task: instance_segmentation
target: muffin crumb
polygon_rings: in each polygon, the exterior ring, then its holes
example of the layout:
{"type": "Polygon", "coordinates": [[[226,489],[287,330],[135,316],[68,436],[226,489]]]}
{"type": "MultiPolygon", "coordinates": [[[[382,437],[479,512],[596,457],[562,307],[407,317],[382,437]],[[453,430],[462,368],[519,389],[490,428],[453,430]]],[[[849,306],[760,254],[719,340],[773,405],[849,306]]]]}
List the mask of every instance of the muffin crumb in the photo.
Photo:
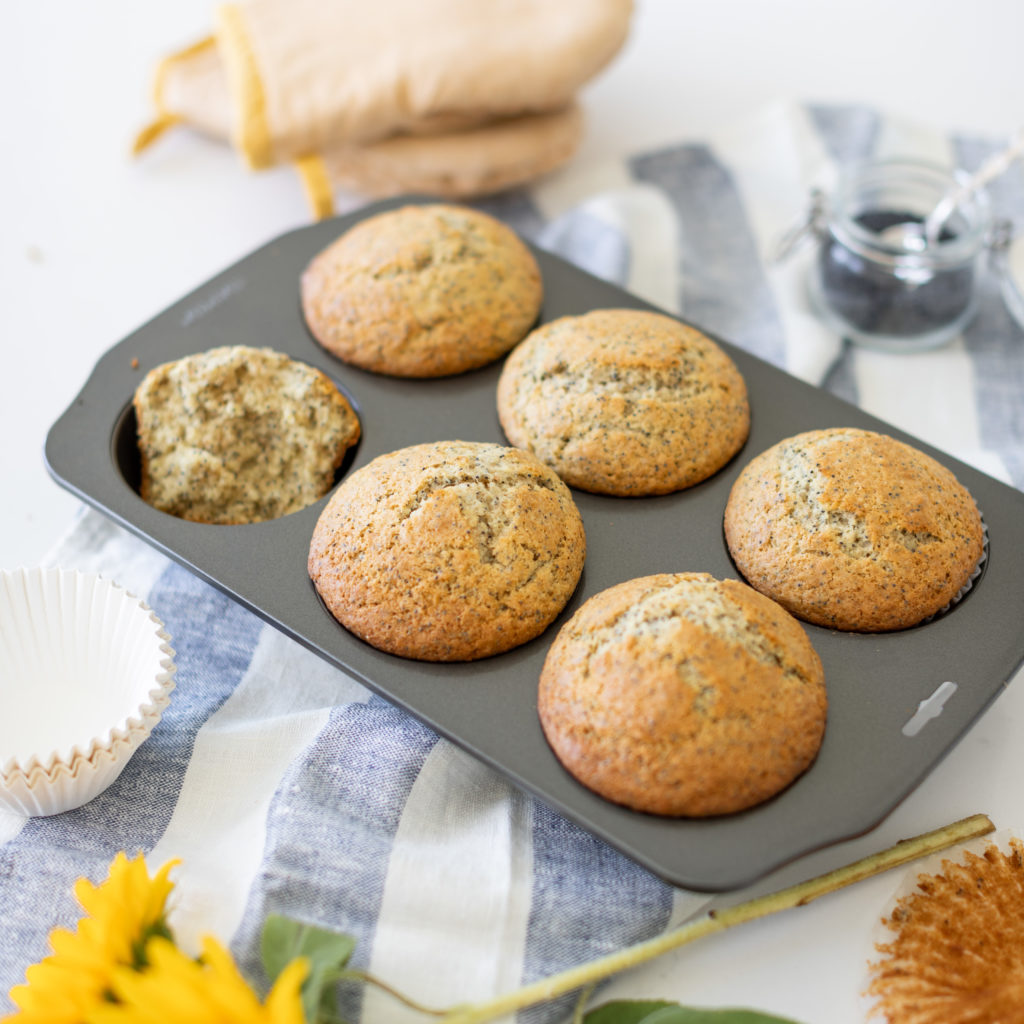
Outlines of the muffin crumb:
{"type": "Polygon", "coordinates": [[[134,395],[142,473],[140,492],[143,499],[162,511],[190,521],[215,524],[259,523],[295,512],[320,499],[329,491],[347,450],[359,440],[361,426],[353,407],[323,372],[273,350],[226,345],[158,366],[146,374],[134,395]]]}

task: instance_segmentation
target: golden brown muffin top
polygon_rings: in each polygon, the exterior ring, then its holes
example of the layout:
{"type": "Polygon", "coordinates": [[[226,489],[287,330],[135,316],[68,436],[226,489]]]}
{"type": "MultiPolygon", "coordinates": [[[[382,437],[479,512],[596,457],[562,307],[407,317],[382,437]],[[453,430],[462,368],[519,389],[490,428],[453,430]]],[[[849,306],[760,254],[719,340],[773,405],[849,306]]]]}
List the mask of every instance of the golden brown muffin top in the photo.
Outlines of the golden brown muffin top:
{"type": "Polygon", "coordinates": [[[734,484],[725,513],[725,534],[734,562],[749,583],[807,621],[843,630],[880,631],[909,627],[945,608],[965,586],[983,554],[984,532],[975,502],[950,470],[922,452],[889,436],[850,427],[807,432],[781,441],[749,462],[734,484]]]}
{"type": "Polygon", "coordinates": [[[469,208],[446,204],[409,205],[381,213],[359,222],[313,259],[301,277],[302,308],[310,330],[319,343],[339,358],[369,371],[404,377],[433,377],[464,372],[495,360],[523,338],[538,316],[543,293],[540,271],[532,254],[512,229],[491,216],[469,208]]]}
{"type": "Polygon", "coordinates": [[[535,329],[510,355],[503,368],[497,394],[500,421],[510,442],[533,452],[572,486],[622,496],[666,493],[696,484],[721,468],[741,448],[750,428],[746,385],[734,363],[717,344],[697,330],[663,314],[633,309],[605,309],[558,319],[535,329]]]}
{"type": "Polygon", "coordinates": [[[674,817],[728,814],[760,803],[790,783],[813,762],[823,737],[827,707],[822,664],[801,626],[783,609],[737,580],[718,581],[703,572],[647,576],[620,583],[590,598],[561,629],[548,654],[540,679],[538,703],[542,727],[557,757],[575,778],[607,799],[643,811],[674,817]]]}
{"type": "Polygon", "coordinates": [[[330,612],[349,630],[380,649],[406,657],[434,661],[472,660],[510,649],[540,634],[562,609],[575,589],[585,558],[585,530],[568,488],[530,454],[496,444],[451,441],[417,445],[380,456],[344,480],[322,513],[313,535],[308,562],[309,573],[330,612]]]}

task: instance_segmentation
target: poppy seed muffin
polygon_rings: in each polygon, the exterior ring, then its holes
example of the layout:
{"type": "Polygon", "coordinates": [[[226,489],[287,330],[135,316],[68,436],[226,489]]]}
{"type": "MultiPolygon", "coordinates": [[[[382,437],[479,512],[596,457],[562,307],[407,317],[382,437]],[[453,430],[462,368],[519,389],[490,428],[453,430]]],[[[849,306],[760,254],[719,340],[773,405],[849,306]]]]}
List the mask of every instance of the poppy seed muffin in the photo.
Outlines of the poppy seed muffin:
{"type": "Polygon", "coordinates": [[[141,464],[141,497],[151,505],[178,518],[210,524],[236,524],[266,521],[294,512],[322,498],[331,488],[346,451],[360,439],[360,422],[352,406],[323,372],[270,349],[226,345],[157,366],[146,374],[133,396],[141,464]]]}
{"type": "Polygon", "coordinates": [[[739,570],[751,585],[806,621],[841,630],[871,632],[909,628],[943,609],[962,591],[979,564],[984,548],[984,529],[974,499],[949,470],[919,450],[885,435],[849,427],[811,431],[783,440],[752,460],[739,475],[730,493],[724,516],[725,541],[739,570]]]}
{"type": "Polygon", "coordinates": [[[817,755],[825,729],[827,702],[822,664],[800,624],[776,604],[736,580],[719,581],[702,572],[647,576],[618,584],[590,598],[560,630],[543,665],[537,705],[543,730],[560,763],[580,782],[610,801],[641,811],[668,816],[706,816],[727,814],[757,805],[782,790],[807,769],[817,755]]]}
{"type": "Polygon", "coordinates": [[[343,626],[375,647],[399,656],[430,661],[467,661],[506,651],[539,635],[560,612],[576,588],[586,554],[583,523],[567,487],[532,455],[496,444],[450,441],[413,446],[380,456],[345,479],[325,507],[313,533],[307,571],[330,612],[343,626]]]}
{"type": "Polygon", "coordinates": [[[666,315],[633,309],[606,309],[554,320],[533,331],[507,358],[496,390],[499,419],[509,441],[533,452],[574,488],[621,496],[662,494],[688,487],[712,475],[734,456],[747,438],[750,420],[746,385],[736,366],[720,347],[700,332],[666,315]]]}
{"type": "Polygon", "coordinates": [[[512,229],[485,213],[447,203],[403,206],[359,221],[311,261],[301,278],[301,303],[306,322],[317,342],[343,361],[373,372],[401,377],[426,378],[460,373],[493,362],[520,341],[537,319],[543,294],[540,271],[531,252],[512,229]]]}

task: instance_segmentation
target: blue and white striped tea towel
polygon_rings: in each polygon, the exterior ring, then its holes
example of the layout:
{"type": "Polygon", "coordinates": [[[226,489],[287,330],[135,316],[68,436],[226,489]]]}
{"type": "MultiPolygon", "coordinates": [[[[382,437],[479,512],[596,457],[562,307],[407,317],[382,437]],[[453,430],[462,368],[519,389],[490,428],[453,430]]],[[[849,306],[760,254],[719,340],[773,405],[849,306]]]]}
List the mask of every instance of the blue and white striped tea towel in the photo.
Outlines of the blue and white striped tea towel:
{"type": "MultiPolygon", "coordinates": [[[[108,791],[78,810],[44,820],[0,815],[0,1013],[12,1009],[5,994],[47,950],[48,931],[79,916],[70,890],[78,875],[100,880],[117,850],[144,851],[152,868],[181,857],[171,921],[181,941],[191,945],[206,931],[229,943],[242,966],[258,979],[258,938],[264,915],[274,911],[351,933],[359,940],[354,962],[432,1006],[486,998],[662,931],[703,906],[704,897],[674,890],[347,677],[98,514],[87,511],[47,559],[52,564],[101,572],[146,599],[168,626],[177,654],[177,689],[165,718],[108,791]]],[[[971,169],[993,150],[997,140],[941,137],[864,108],[776,107],[709,142],[691,142],[601,165],[577,165],[536,186],[482,204],[539,244],[849,400],[992,474],[1024,487],[1024,337],[989,284],[976,319],[961,338],[940,351],[902,356],[853,350],[815,321],[805,304],[799,260],[772,267],[765,260],[780,235],[805,208],[811,185],[830,186],[842,161],[880,154],[924,156],[971,169]]],[[[342,1008],[347,1020],[400,1022],[413,1017],[387,996],[351,992],[342,1008]]],[[[1024,225],[1024,174],[997,181],[991,191],[998,213],[1024,225]]],[[[565,1002],[526,1014],[531,1021],[565,1018],[565,1002]]]]}

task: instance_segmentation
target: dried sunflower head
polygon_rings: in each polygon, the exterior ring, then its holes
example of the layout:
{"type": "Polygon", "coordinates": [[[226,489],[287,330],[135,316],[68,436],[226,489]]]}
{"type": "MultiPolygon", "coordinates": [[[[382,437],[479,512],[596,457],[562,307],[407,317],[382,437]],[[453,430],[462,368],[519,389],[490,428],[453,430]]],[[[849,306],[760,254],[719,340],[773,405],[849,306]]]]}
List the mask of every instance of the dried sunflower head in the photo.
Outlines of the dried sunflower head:
{"type": "Polygon", "coordinates": [[[875,947],[884,957],[870,964],[871,981],[866,994],[876,1000],[870,1015],[882,1017],[890,1024],[1024,1024],[1024,843],[1011,837],[1006,851],[990,841],[981,855],[966,851],[961,863],[943,859],[940,873],[919,875],[915,890],[897,900],[894,911],[882,922],[894,935],[893,940],[875,947]]]}

